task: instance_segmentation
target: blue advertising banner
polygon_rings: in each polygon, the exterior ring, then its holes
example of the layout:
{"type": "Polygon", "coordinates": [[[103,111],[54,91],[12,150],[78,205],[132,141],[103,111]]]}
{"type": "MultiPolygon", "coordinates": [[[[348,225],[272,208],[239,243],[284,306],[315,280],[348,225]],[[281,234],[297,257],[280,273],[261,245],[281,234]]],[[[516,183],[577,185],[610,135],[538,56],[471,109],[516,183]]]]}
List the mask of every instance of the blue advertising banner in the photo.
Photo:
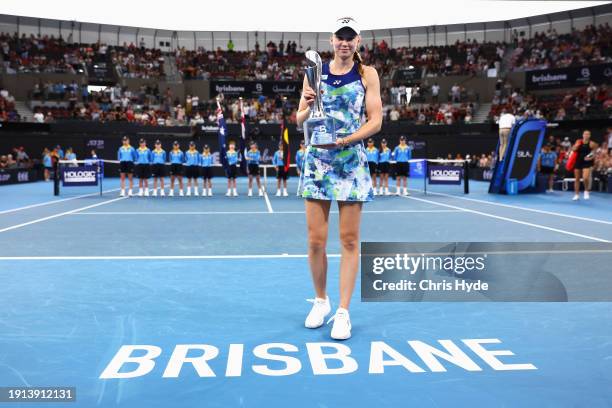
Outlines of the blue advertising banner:
{"type": "Polygon", "coordinates": [[[61,175],[62,185],[67,187],[74,186],[94,186],[98,185],[99,177],[99,171],[97,166],[80,166],[76,167],[70,167],[62,169],[61,175]]]}
{"type": "Polygon", "coordinates": [[[417,161],[410,161],[409,164],[409,176],[412,178],[423,178],[425,177],[426,167],[426,161],[424,160],[421,160],[417,161]]]}
{"type": "Polygon", "coordinates": [[[456,166],[430,165],[428,168],[428,174],[429,184],[448,184],[457,185],[461,184],[463,177],[463,168],[456,166]]]}

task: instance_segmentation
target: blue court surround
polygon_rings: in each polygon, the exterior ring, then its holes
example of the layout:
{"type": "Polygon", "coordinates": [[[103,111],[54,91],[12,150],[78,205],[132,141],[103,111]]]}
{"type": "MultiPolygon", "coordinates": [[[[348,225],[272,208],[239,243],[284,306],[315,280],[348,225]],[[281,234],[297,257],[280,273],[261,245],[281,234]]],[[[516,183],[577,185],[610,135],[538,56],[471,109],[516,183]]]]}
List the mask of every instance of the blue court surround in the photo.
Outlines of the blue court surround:
{"type": "MultiPolygon", "coordinates": [[[[225,198],[223,184],[218,179],[214,197],[118,198],[116,190],[101,197],[93,195],[15,211],[9,209],[53,201],[49,182],[0,188],[0,330],[0,386],[77,386],[77,402],[52,406],[84,407],[305,406],[332,407],[355,406],[406,406],[609,407],[612,400],[612,303],[360,303],[358,285],[351,308],[353,338],[341,343],[349,347],[360,368],[354,374],[314,376],[306,350],[306,342],[330,342],[328,326],[312,331],[301,326],[310,306],[304,299],[313,296],[306,255],[306,227],[301,198],[269,196],[270,208],[262,197],[246,197],[244,180],[239,179],[240,198],[225,198]],[[101,380],[100,375],[122,344],[150,344],[163,348],[154,370],[141,378],[101,380]],[[161,378],[171,353],[176,344],[208,344],[218,347],[221,355],[210,362],[215,378],[200,378],[189,364],[184,366],[179,378],[161,378]],[[419,340],[443,350],[437,340],[450,339],[483,369],[472,373],[440,359],[447,372],[431,372],[405,341],[419,340]],[[297,357],[303,366],[296,375],[269,378],[252,372],[251,365],[270,363],[252,356],[255,345],[279,342],[297,346],[297,353],[276,352],[297,357]],[[495,371],[461,343],[461,339],[498,338],[502,342],[487,349],[510,350],[516,355],[499,357],[505,363],[532,363],[539,369],[527,371],[495,371]],[[386,367],[384,375],[367,374],[371,341],[383,341],[425,369],[426,373],[410,373],[402,367],[386,367]],[[233,343],[245,344],[241,377],[224,377],[228,346],[233,343]]],[[[379,197],[363,208],[361,241],[612,241],[612,195],[593,193],[590,201],[571,202],[571,192],[548,195],[504,196],[486,194],[487,184],[472,182],[470,196],[456,186],[429,186],[431,193],[413,192],[410,197],[379,197]]],[[[338,299],[338,213],[330,215],[329,255],[329,294],[335,306],[338,299]]],[[[116,188],[116,180],[108,180],[106,189],[116,188]]],[[[39,407],[38,403],[6,406],[39,407]]],[[[290,180],[290,191],[296,190],[296,180],[290,180]]],[[[84,189],[70,196],[96,192],[84,189]]]]}

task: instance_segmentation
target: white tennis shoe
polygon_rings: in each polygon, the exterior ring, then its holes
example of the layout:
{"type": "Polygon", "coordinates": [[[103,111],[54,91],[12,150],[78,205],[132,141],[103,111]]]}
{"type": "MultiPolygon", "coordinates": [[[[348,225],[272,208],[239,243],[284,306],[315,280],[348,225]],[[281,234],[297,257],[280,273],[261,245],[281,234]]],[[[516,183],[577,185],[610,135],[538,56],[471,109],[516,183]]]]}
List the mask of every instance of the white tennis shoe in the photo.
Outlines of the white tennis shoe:
{"type": "Polygon", "coordinates": [[[311,299],[307,299],[307,301],[313,303],[312,309],[307,316],[305,322],[305,327],[313,329],[320,327],[324,324],[326,316],[331,312],[331,307],[329,297],[324,298],[326,299],[319,298],[311,299]]]}
{"type": "Polygon", "coordinates": [[[333,316],[327,321],[328,325],[332,320],[334,323],[331,332],[332,339],[339,340],[345,340],[351,337],[351,325],[350,318],[348,310],[342,308],[338,308],[334,316],[333,316]]]}

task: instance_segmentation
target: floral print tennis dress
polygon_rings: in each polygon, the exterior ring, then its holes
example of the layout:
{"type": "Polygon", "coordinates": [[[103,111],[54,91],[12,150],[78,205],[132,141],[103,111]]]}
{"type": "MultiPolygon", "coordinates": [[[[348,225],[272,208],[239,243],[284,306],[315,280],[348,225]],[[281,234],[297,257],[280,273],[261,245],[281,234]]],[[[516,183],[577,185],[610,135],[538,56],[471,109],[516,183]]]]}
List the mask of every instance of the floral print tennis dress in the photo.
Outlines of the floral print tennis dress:
{"type": "MultiPolygon", "coordinates": [[[[373,189],[364,145],[362,141],[352,145],[334,149],[326,149],[309,146],[304,155],[303,166],[299,182],[298,196],[314,199],[363,202],[372,201],[373,197],[373,189]]],[[[323,108],[326,114],[335,118],[336,124],[336,133],[338,137],[346,137],[358,130],[364,121],[365,101],[365,89],[362,83],[356,62],[350,72],[342,75],[335,75],[330,72],[328,63],[324,63],[322,67],[321,84],[323,108]]]]}

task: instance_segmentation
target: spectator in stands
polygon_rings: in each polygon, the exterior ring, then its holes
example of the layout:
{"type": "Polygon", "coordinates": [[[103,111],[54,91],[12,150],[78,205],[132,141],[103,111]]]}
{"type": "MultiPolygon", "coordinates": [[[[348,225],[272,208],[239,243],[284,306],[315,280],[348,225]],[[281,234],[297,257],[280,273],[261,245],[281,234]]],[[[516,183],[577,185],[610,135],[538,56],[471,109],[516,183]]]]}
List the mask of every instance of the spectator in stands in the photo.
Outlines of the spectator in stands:
{"type": "Polygon", "coordinates": [[[35,122],[38,123],[44,123],[45,119],[45,115],[43,114],[39,108],[36,108],[33,117],[35,122]]]}
{"type": "Polygon", "coordinates": [[[26,167],[30,164],[30,159],[25,150],[23,146],[21,146],[21,147],[13,149],[13,156],[15,159],[19,167],[26,167]]]}
{"type": "Polygon", "coordinates": [[[612,61],[609,51],[609,42],[612,35],[612,31],[608,23],[598,26],[588,25],[582,31],[574,29],[568,34],[558,35],[555,29],[550,29],[545,32],[537,33],[530,39],[522,39],[518,42],[511,58],[512,70],[525,70],[559,68],[608,62],[612,61]]]}
{"type": "Polygon", "coordinates": [[[48,148],[45,147],[42,154],[43,173],[45,181],[49,181],[53,166],[53,161],[52,157],[51,152],[48,148]]]}
{"type": "Polygon", "coordinates": [[[438,103],[438,99],[439,95],[440,87],[437,82],[434,82],[434,83],[431,87],[432,102],[437,103],[438,103]]]}
{"type": "Polygon", "coordinates": [[[608,179],[611,174],[612,176],[612,154],[610,154],[610,147],[607,142],[604,142],[601,147],[597,149],[595,155],[593,171],[593,176],[598,179],[599,183],[599,191],[608,191],[608,179]]]}

